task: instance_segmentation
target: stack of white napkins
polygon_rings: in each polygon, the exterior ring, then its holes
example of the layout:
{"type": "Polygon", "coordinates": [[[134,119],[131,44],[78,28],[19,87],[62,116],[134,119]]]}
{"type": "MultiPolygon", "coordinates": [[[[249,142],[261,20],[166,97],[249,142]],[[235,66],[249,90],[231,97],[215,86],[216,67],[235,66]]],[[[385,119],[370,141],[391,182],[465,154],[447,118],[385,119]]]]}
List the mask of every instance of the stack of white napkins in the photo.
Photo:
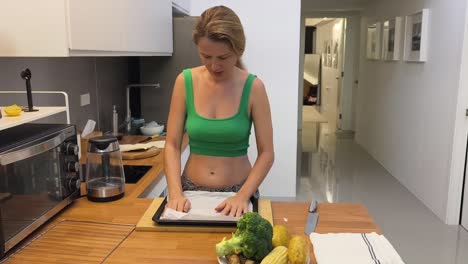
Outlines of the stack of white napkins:
{"type": "MultiPolygon", "coordinates": [[[[165,209],[160,219],[183,220],[210,220],[214,221],[218,220],[229,221],[235,221],[239,219],[239,217],[235,217],[225,216],[215,210],[218,205],[226,199],[235,195],[235,192],[219,192],[197,191],[184,191],[185,197],[190,201],[191,205],[190,209],[187,213],[175,211],[175,210],[168,208],[165,209]]],[[[252,211],[253,207],[251,202],[249,205],[249,211],[252,211]]]]}
{"type": "Polygon", "coordinates": [[[387,239],[382,235],[374,233],[332,233],[326,234],[310,233],[310,239],[313,245],[315,256],[318,264],[338,264],[342,263],[357,264],[404,264],[402,259],[387,239]]]}

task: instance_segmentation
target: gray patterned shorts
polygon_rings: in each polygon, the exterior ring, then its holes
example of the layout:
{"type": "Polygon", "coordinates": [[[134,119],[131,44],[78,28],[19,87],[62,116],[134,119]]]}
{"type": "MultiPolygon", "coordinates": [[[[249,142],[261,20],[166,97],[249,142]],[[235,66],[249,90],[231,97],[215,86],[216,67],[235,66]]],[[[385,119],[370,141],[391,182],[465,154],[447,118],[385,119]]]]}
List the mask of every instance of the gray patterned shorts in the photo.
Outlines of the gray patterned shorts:
{"type": "MultiPolygon", "coordinates": [[[[244,183],[237,184],[235,185],[222,188],[213,188],[198,186],[189,179],[183,174],[182,174],[181,178],[181,182],[183,191],[201,191],[222,192],[238,192],[242,186],[243,184],[244,183]]],[[[258,199],[260,197],[258,189],[253,195],[254,197],[258,199]]]]}

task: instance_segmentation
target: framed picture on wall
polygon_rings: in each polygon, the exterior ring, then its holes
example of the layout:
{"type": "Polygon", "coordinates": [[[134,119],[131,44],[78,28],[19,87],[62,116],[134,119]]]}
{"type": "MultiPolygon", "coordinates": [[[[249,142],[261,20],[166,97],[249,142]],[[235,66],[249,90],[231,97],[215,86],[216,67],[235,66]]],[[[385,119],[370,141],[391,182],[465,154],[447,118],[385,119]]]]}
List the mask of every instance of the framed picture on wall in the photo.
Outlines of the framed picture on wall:
{"type": "Polygon", "coordinates": [[[381,55],[381,22],[376,22],[374,23],[368,24],[367,29],[367,37],[366,54],[366,58],[368,59],[375,60],[379,60],[381,55]]]}
{"type": "Polygon", "coordinates": [[[336,69],[338,69],[338,61],[339,47],[338,40],[335,40],[333,43],[333,50],[332,67],[336,69]]]}
{"type": "Polygon", "coordinates": [[[401,49],[402,32],[403,18],[401,17],[398,17],[388,20],[383,23],[383,60],[391,60],[395,61],[400,59],[401,49]]]}
{"type": "Polygon", "coordinates": [[[425,62],[427,59],[428,50],[429,18],[429,9],[424,9],[416,13],[410,15],[406,17],[405,30],[404,53],[404,60],[412,62],[425,62]]]}
{"type": "Polygon", "coordinates": [[[322,59],[322,66],[325,67],[327,66],[327,57],[326,53],[322,53],[321,55],[322,57],[321,61],[322,59]]]}
{"type": "Polygon", "coordinates": [[[326,66],[328,67],[332,67],[332,41],[330,40],[327,41],[326,50],[327,58],[327,62],[326,66]]]}
{"type": "Polygon", "coordinates": [[[324,67],[328,67],[328,50],[327,52],[328,44],[328,40],[324,40],[323,43],[322,61],[323,68],[324,67]]]}

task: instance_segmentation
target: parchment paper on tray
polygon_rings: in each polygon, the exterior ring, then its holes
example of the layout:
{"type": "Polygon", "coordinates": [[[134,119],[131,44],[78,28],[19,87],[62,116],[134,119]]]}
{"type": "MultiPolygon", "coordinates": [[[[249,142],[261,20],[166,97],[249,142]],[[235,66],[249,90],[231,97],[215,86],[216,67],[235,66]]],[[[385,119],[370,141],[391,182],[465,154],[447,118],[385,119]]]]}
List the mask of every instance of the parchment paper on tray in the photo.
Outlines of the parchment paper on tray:
{"type": "MultiPolygon", "coordinates": [[[[237,221],[240,217],[235,217],[225,216],[218,212],[214,209],[223,201],[228,198],[235,195],[235,192],[219,192],[197,191],[185,191],[184,194],[187,199],[191,202],[191,208],[188,213],[180,212],[166,207],[160,219],[175,220],[206,220],[215,221],[219,220],[224,221],[237,221]]],[[[251,202],[249,202],[249,212],[253,212],[253,206],[251,202]]]]}
{"type": "Polygon", "coordinates": [[[158,141],[154,141],[146,143],[130,144],[120,144],[120,151],[123,152],[137,150],[145,150],[151,148],[151,147],[164,148],[165,144],[165,140],[162,140],[158,141]]]}

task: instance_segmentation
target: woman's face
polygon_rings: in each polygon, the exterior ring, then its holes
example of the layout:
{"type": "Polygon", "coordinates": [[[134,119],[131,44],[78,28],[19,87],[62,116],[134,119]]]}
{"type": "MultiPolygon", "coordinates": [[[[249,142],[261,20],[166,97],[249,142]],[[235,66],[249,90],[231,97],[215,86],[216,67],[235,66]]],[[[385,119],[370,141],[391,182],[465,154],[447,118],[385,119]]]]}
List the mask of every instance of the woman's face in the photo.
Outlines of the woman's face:
{"type": "Polygon", "coordinates": [[[209,39],[203,36],[198,42],[198,51],[201,58],[202,62],[212,76],[216,80],[224,80],[230,77],[235,66],[237,62],[238,58],[231,48],[226,43],[218,41],[214,41],[209,39]]]}

